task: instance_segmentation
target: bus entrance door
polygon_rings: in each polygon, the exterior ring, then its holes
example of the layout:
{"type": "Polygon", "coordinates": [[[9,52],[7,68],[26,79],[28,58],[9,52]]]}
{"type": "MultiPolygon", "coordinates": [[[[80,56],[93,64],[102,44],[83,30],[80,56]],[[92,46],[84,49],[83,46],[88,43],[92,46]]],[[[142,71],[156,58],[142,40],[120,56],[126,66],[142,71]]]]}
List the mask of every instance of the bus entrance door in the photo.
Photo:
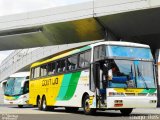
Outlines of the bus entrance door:
{"type": "Polygon", "coordinates": [[[94,65],[94,73],[93,71],[94,75],[94,80],[96,84],[96,94],[97,98],[96,96],[97,100],[97,107],[100,108],[104,108],[108,107],[105,105],[107,105],[106,100],[106,83],[107,85],[106,81],[106,77],[104,73],[105,73],[101,66],[101,63],[100,62],[96,62],[94,65]]]}

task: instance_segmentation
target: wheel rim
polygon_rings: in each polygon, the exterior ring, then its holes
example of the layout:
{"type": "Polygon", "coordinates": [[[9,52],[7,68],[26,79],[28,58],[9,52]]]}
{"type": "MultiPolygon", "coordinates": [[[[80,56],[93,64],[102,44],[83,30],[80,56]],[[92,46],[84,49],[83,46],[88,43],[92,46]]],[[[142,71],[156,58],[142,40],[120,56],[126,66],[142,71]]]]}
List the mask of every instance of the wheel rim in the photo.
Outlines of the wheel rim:
{"type": "Polygon", "coordinates": [[[85,104],[85,111],[88,112],[90,111],[90,108],[89,99],[86,99],[85,104]]]}
{"type": "Polygon", "coordinates": [[[42,104],[44,110],[46,107],[46,100],[44,98],[43,102],[43,106],[42,104]]]}
{"type": "Polygon", "coordinates": [[[38,106],[40,109],[41,105],[41,102],[39,98],[38,102],[38,106]]]}

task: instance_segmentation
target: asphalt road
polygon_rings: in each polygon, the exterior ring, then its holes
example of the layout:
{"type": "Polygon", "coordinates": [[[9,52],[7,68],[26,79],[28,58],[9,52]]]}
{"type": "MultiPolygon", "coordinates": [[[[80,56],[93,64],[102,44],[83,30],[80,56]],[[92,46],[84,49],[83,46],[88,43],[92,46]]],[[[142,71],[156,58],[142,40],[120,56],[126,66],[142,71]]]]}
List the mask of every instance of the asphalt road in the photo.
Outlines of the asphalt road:
{"type": "Polygon", "coordinates": [[[0,120],[160,120],[160,108],[152,109],[134,109],[131,115],[129,116],[122,116],[119,111],[97,111],[97,113],[93,115],[84,115],[82,110],[80,109],[78,112],[74,113],[66,113],[64,108],[58,108],[52,111],[41,111],[36,108],[29,107],[19,108],[16,106],[14,106],[0,105],[0,120]]]}

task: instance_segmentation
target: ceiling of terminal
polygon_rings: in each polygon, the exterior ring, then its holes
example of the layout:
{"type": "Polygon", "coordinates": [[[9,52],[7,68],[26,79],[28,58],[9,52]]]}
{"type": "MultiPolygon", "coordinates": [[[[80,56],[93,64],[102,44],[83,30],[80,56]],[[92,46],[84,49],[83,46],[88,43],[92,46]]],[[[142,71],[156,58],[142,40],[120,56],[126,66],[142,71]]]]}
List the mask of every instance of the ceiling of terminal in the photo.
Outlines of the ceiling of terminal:
{"type": "Polygon", "coordinates": [[[154,49],[160,48],[160,12],[160,8],[153,8],[155,9],[150,9],[135,11],[123,13],[111,15],[103,17],[100,17],[99,19],[103,25],[114,33],[117,37],[122,39],[123,40],[134,42],[139,42],[143,43],[148,44],[154,49]]]}

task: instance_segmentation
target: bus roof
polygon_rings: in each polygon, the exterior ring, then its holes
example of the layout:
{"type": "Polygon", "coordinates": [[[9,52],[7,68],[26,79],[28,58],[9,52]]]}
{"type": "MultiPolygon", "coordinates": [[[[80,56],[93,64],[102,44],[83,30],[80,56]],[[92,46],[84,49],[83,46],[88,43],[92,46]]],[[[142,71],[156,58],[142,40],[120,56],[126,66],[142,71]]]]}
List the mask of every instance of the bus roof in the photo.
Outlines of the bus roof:
{"type": "Polygon", "coordinates": [[[25,77],[30,75],[30,73],[28,72],[18,72],[13,74],[9,77],[25,77]]]}
{"type": "Polygon", "coordinates": [[[89,45],[93,47],[96,46],[104,44],[107,45],[112,45],[125,46],[136,47],[149,48],[150,48],[149,45],[142,44],[129,42],[117,41],[101,41],[103,42],[99,42],[89,45]]]}
{"type": "Polygon", "coordinates": [[[150,48],[148,45],[135,43],[128,42],[116,41],[103,41],[95,43],[88,45],[84,46],[80,48],[75,48],[75,49],[68,52],[64,51],[63,53],[56,56],[56,55],[49,59],[33,63],[31,66],[31,67],[35,67],[49,62],[65,57],[71,55],[87,50],[88,50],[96,46],[101,45],[105,45],[103,44],[108,45],[115,45],[124,46],[139,47],[146,48],[150,48]]]}

